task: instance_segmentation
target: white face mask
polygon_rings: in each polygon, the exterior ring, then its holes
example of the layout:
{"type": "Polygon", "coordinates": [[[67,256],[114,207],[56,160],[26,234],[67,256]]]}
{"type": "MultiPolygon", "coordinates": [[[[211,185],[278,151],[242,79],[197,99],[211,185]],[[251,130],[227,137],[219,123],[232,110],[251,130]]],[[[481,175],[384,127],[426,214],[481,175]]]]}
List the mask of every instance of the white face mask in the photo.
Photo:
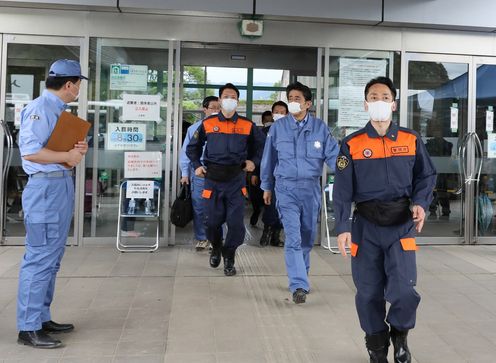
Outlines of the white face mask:
{"type": "Polygon", "coordinates": [[[285,115],[281,114],[279,114],[275,113],[277,114],[272,114],[274,121],[276,121],[280,119],[285,117],[285,115]]]}
{"type": "Polygon", "coordinates": [[[374,102],[367,102],[368,107],[368,111],[371,121],[378,121],[383,122],[391,120],[393,102],[390,103],[382,101],[376,101],[374,102]]]}
{"type": "Polygon", "coordinates": [[[232,112],[232,111],[236,110],[238,103],[237,99],[227,98],[226,99],[222,99],[221,103],[222,107],[222,109],[228,113],[232,112]]]}
{"type": "Polygon", "coordinates": [[[267,122],[263,124],[263,127],[269,127],[274,123],[272,122],[267,122]]]}
{"type": "Polygon", "coordinates": [[[78,92],[75,96],[72,92],[70,92],[72,97],[74,97],[74,98],[73,102],[78,100],[80,96],[80,87],[78,87],[78,92]]]}
{"type": "Polygon", "coordinates": [[[213,112],[209,115],[214,116],[212,115],[216,115],[219,113],[217,112],[213,112]]]}
{"type": "Polygon", "coordinates": [[[296,102],[290,102],[288,105],[288,109],[291,114],[296,114],[302,111],[300,103],[296,102]]]}

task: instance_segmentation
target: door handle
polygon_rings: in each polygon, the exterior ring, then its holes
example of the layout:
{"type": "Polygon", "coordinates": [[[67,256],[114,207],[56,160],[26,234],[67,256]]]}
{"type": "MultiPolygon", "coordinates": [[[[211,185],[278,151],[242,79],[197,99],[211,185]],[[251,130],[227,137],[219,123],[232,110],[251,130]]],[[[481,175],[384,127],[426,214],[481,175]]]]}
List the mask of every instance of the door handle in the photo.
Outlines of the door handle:
{"type": "Polygon", "coordinates": [[[475,140],[476,152],[475,156],[476,164],[476,176],[475,180],[480,183],[480,177],[482,169],[483,163],[483,159],[484,153],[482,145],[479,137],[477,133],[473,132],[473,139],[475,140]]]}

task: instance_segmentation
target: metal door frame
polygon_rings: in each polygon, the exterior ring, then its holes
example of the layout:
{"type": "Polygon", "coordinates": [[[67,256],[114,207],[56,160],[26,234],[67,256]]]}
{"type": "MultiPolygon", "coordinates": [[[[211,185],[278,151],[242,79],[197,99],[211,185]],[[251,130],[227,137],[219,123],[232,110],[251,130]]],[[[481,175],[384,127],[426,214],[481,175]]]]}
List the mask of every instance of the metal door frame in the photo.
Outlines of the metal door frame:
{"type": "MultiPolygon", "coordinates": [[[[3,120],[5,114],[6,100],[6,94],[7,52],[9,44],[57,45],[62,46],[74,46],[79,47],[79,60],[81,64],[83,74],[88,74],[88,68],[89,45],[88,38],[80,37],[71,37],[49,36],[25,35],[3,34],[2,39],[2,46],[0,50],[1,61],[0,109],[0,116],[3,120]]],[[[84,158],[82,162],[76,169],[75,188],[75,207],[73,225],[74,225],[73,234],[68,237],[67,244],[75,246],[79,244],[82,233],[83,213],[79,213],[82,200],[79,195],[84,195],[84,170],[80,169],[82,164],[84,167],[84,158]]],[[[79,101],[78,114],[80,117],[85,118],[87,113],[87,82],[82,82],[79,101]]],[[[13,237],[3,236],[3,225],[0,234],[1,245],[23,245],[25,237],[13,237]]],[[[5,136],[2,129],[0,132],[0,170],[3,170],[3,160],[4,140],[5,136]]],[[[0,215],[3,219],[3,186],[0,191],[0,215]]]]}
{"type": "MultiPolygon", "coordinates": [[[[475,132],[475,87],[474,56],[419,53],[402,52],[401,63],[401,68],[400,107],[400,125],[404,127],[409,127],[408,122],[408,98],[402,95],[408,95],[408,62],[413,61],[456,63],[467,64],[468,68],[467,120],[467,133],[475,132]]],[[[474,237],[474,227],[475,221],[471,218],[465,218],[465,216],[472,216],[474,211],[474,201],[471,197],[474,192],[474,185],[469,183],[466,187],[462,207],[462,219],[464,228],[464,232],[463,236],[424,237],[421,233],[417,238],[418,243],[423,244],[466,244],[473,243],[474,237]]],[[[473,148],[468,148],[468,159],[471,160],[475,157],[473,148]]]]}

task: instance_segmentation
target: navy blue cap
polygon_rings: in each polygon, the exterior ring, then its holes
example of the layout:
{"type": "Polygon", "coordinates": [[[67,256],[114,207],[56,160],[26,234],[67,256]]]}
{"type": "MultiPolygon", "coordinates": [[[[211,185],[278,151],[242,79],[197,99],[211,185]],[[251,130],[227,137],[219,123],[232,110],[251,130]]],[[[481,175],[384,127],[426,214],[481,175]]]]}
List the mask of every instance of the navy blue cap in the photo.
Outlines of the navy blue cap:
{"type": "Polygon", "coordinates": [[[81,68],[79,62],[72,60],[65,59],[61,59],[56,61],[51,65],[48,76],[51,77],[78,77],[82,79],[88,80],[89,79],[81,74],[81,68]]]}

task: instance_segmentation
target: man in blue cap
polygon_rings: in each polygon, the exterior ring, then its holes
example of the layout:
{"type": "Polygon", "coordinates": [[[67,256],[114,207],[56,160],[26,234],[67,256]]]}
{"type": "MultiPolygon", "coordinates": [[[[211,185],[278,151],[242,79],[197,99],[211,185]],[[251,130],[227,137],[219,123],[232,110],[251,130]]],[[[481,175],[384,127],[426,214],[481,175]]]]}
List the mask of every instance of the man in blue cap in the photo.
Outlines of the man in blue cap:
{"type": "Polygon", "coordinates": [[[58,324],[51,320],[50,307],[53,297],[56,277],[64,251],[73,213],[74,203],[74,167],[80,163],[88,148],[86,141],[80,141],[69,152],[54,152],[45,147],[61,113],[67,108],[67,104],[76,100],[79,96],[81,80],[87,78],[81,75],[80,65],[77,61],[64,59],[52,63],[46,82],[46,87],[41,96],[29,103],[21,112],[21,123],[19,137],[19,144],[23,169],[30,177],[22,196],[22,200],[26,230],[25,253],[20,266],[17,312],[18,343],[38,348],[56,348],[62,345],[60,341],[52,338],[48,333],[57,333],[68,332],[74,329],[73,324],[58,324]],[[61,164],[70,165],[69,169],[61,164]]]}

